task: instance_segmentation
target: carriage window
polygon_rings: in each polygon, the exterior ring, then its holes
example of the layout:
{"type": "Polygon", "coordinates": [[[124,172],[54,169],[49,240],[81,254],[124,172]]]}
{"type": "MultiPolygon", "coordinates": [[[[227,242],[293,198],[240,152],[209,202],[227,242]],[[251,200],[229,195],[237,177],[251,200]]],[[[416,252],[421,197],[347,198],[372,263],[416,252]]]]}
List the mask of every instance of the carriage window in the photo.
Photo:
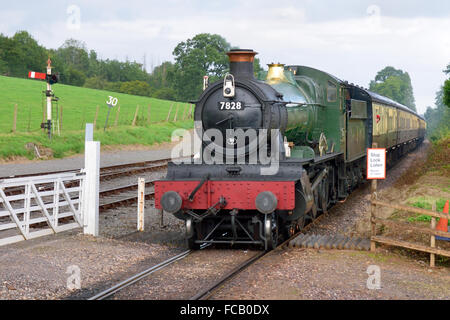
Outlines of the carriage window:
{"type": "Polygon", "coordinates": [[[333,83],[329,81],[328,80],[327,93],[327,101],[330,102],[335,102],[337,99],[337,86],[333,83]]]}

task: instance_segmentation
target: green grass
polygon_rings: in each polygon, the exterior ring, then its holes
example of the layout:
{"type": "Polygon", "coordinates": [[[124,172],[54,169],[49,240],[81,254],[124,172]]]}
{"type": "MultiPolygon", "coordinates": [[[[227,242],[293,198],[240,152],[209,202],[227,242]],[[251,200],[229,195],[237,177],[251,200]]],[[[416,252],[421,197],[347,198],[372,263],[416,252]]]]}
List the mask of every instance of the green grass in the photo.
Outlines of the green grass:
{"type": "Polygon", "coordinates": [[[52,149],[54,157],[58,158],[82,152],[84,147],[84,133],[85,123],[93,123],[98,105],[99,109],[94,136],[103,145],[124,145],[131,144],[150,145],[157,142],[169,141],[173,130],[180,128],[190,129],[194,126],[192,120],[182,120],[183,114],[187,114],[190,106],[186,103],[177,103],[170,101],[79,87],[57,84],[52,86],[53,91],[59,99],[58,105],[62,110],[61,136],[55,135],[51,142],[40,127],[43,117],[45,102],[42,91],[46,89],[46,83],[41,81],[0,76],[0,158],[10,158],[15,156],[34,157],[33,152],[26,149],[25,145],[31,142],[52,149]],[[118,98],[118,105],[112,109],[109,118],[107,131],[103,132],[108,110],[106,103],[109,95],[118,98]],[[18,105],[16,132],[12,133],[14,114],[14,107],[18,105]],[[136,110],[139,104],[136,126],[131,126],[136,110]],[[113,127],[116,117],[119,104],[121,109],[118,115],[117,127],[113,127]],[[170,108],[173,105],[169,122],[165,122],[170,108]],[[173,121],[178,107],[177,122],[173,121]]]}
{"type": "MultiPolygon", "coordinates": [[[[34,152],[25,148],[26,143],[32,142],[52,150],[54,158],[58,158],[84,152],[84,133],[76,132],[65,133],[60,136],[54,136],[50,141],[45,134],[28,134],[24,133],[0,135],[1,142],[0,149],[0,158],[21,157],[25,157],[30,159],[34,158],[34,152]]],[[[129,144],[150,145],[167,141],[170,141],[173,130],[180,128],[188,129],[192,128],[192,121],[184,121],[186,122],[168,123],[162,123],[139,127],[123,126],[111,129],[105,132],[99,130],[94,132],[94,140],[100,141],[102,145],[120,145],[129,144]]]]}
{"type": "MultiPolygon", "coordinates": [[[[440,198],[436,199],[428,197],[427,198],[423,197],[419,197],[415,198],[411,198],[408,204],[413,206],[419,208],[430,210],[432,209],[432,202],[436,200],[436,209],[437,211],[442,212],[447,199],[440,198]]],[[[411,222],[419,221],[424,222],[429,222],[431,221],[431,217],[426,215],[419,215],[412,217],[408,218],[408,221],[411,222]]],[[[439,221],[439,217],[435,220],[439,221]]],[[[449,226],[450,224],[450,218],[449,220],[449,226]]]]}

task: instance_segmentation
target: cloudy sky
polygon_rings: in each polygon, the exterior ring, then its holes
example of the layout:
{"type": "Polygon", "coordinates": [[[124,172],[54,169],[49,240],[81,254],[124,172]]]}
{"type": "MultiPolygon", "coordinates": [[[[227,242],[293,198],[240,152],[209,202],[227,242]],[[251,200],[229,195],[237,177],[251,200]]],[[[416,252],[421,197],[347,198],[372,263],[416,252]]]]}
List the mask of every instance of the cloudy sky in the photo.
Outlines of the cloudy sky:
{"type": "Polygon", "coordinates": [[[328,72],[342,79],[365,86],[375,77],[377,71],[388,65],[408,71],[411,77],[418,111],[422,113],[427,106],[433,106],[435,93],[446,78],[442,71],[450,61],[450,0],[345,0],[341,1],[329,0],[209,0],[119,1],[93,0],[41,1],[2,1],[0,15],[0,33],[10,36],[19,30],[27,30],[45,47],[58,48],[68,37],[84,41],[89,49],[95,49],[101,58],[131,59],[142,63],[145,54],[147,70],[165,60],[173,60],[172,51],[177,43],[202,32],[222,34],[233,46],[253,49],[259,52],[259,57],[264,64],[274,62],[312,66],[328,72]]]}

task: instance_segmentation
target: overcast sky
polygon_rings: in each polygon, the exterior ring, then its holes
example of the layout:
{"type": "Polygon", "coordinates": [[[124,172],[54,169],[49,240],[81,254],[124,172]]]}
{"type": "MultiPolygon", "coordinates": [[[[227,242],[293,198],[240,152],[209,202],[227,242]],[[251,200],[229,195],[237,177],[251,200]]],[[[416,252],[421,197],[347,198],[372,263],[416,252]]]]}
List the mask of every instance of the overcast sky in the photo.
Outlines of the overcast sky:
{"type": "Polygon", "coordinates": [[[427,106],[434,106],[435,93],[446,79],[442,71],[450,61],[450,0],[381,0],[377,1],[345,0],[276,0],[234,0],[226,1],[216,0],[112,1],[108,0],[34,1],[2,1],[0,15],[0,32],[9,36],[20,30],[27,30],[45,47],[58,48],[68,37],[84,41],[89,49],[95,49],[101,58],[131,59],[142,63],[145,53],[147,70],[165,60],[173,61],[172,52],[177,43],[204,32],[221,34],[231,45],[257,50],[262,63],[278,62],[311,66],[328,72],[344,80],[367,87],[378,71],[388,65],[407,71],[411,76],[418,112],[423,113],[427,106]]]}

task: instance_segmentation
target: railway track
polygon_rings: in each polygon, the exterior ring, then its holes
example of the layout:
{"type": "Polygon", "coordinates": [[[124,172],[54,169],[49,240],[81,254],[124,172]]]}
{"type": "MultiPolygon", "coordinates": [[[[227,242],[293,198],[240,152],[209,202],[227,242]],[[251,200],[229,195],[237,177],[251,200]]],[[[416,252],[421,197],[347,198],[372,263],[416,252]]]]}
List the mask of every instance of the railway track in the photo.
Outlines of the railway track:
{"type": "MultiPolygon", "coordinates": [[[[129,175],[138,173],[143,172],[155,170],[162,168],[167,167],[167,162],[172,159],[159,159],[161,160],[141,161],[143,162],[128,163],[110,166],[100,167],[100,177],[104,176],[104,179],[112,178],[118,176],[129,175]],[[163,164],[157,164],[163,161],[163,164]],[[128,169],[126,170],[120,170],[122,169],[128,169]]],[[[28,177],[44,175],[63,173],[70,172],[79,172],[78,168],[77,170],[68,170],[48,171],[29,174],[12,175],[8,176],[0,177],[0,180],[15,178],[28,177]]]]}
{"type": "MultiPolygon", "coordinates": [[[[161,160],[123,164],[101,168],[100,177],[100,181],[107,181],[125,176],[135,175],[140,173],[160,171],[166,168],[168,159],[161,160]]],[[[119,195],[127,192],[137,190],[139,185],[135,184],[131,184],[129,185],[121,186],[104,190],[99,192],[99,197],[102,198],[119,195]]],[[[133,203],[137,201],[137,196],[132,196],[128,195],[119,199],[111,201],[104,201],[100,205],[100,211],[105,210],[119,206],[133,203]]],[[[24,187],[18,187],[16,188],[6,188],[4,191],[7,196],[17,195],[24,192],[24,187]]],[[[28,175],[19,175],[13,176],[14,178],[28,176],[36,176],[46,174],[50,174],[66,172],[71,172],[69,171],[52,171],[54,172],[39,173],[28,175]]],[[[43,184],[38,186],[39,191],[51,190],[53,188],[53,184],[43,184]]],[[[80,183],[76,182],[74,183],[66,183],[65,187],[75,187],[80,183]]],[[[154,197],[154,192],[148,192],[146,195],[146,199],[150,199],[154,197]]],[[[146,182],[146,187],[151,187],[154,185],[154,181],[146,182]]],[[[0,179],[7,179],[12,177],[4,177],[0,179]]]]}
{"type": "MultiPolygon", "coordinates": [[[[228,272],[218,280],[206,288],[201,290],[195,295],[190,298],[190,300],[204,300],[209,298],[212,294],[226,283],[260,259],[282,248],[287,247],[289,241],[296,237],[299,234],[297,233],[281,244],[275,249],[271,251],[262,251],[253,256],[228,272]]],[[[157,271],[165,268],[175,262],[183,259],[195,251],[193,250],[187,250],[158,264],[147,269],[137,274],[132,276],[113,286],[89,298],[88,300],[102,300],[112,296],[116,293],[132,285],[157,271]]],[[[211,245],[210,244],[206,244],[199,249],[203,249],[211,245]]]]}
{"type": "MultiPolygon", "coordinates": [[[[264,257],[274,253],[279,250],[288,246],[289,242],[300,234],[299,232],[289,238],[279,245],[274,250],[268,251],[263,251],[250,258],[239,265],[208,287],[199,292],[188,300],[205,300],[209,299],[212,295],[226,283],[235,277],[240,273],[256,262],[264,257]]],[[[303,228],[302,232],[305,230],[303,228]]]]}
{"type": "Polygon", "coordinates": [[[192,253],[192,250],[187,250],[154,266],[147,269],[105,290],[88,299],[89,300],[103,300],[111,296],[117,292],[133,284],[155,272],[164,268],[179,260],[183,259],[191,253],[192,253]]]}

